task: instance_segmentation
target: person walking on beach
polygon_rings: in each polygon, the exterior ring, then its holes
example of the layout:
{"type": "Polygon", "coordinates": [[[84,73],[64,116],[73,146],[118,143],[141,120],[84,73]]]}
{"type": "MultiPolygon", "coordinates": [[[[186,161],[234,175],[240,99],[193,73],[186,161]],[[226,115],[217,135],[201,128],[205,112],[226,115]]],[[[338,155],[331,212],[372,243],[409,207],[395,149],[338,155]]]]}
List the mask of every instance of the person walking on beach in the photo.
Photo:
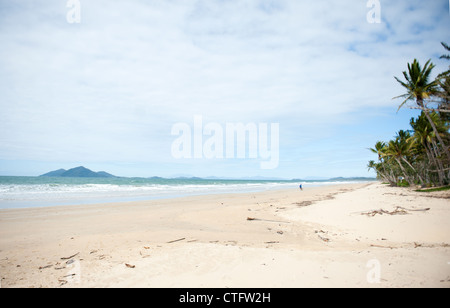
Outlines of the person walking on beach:
{"type": "Polygon", "coordinates": [[[300,184],[299,187],[300,190],[304,190],[302,188],[302,184],[300,184]]]}

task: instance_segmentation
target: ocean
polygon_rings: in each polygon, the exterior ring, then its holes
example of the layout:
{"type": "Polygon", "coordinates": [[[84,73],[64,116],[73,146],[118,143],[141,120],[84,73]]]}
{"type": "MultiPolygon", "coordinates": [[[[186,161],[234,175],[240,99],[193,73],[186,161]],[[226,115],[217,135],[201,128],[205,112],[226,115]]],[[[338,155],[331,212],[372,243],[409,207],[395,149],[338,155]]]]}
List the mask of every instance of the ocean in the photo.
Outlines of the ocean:
{"type": "Polygon", "coordinates": [[[297,189],[301,182],[304,189],[315,186],[361,182],[353,180],[319,181],[304,181],[288,180],[284,181],[266,180],[223,180],[201,179],[126,178],[83,178],[0,176],[0,209],[40,207],[63,205],[73,205],[132,201],[182,197],[186,196],[210,194],[255,192],[284,189],[297,189]]]}

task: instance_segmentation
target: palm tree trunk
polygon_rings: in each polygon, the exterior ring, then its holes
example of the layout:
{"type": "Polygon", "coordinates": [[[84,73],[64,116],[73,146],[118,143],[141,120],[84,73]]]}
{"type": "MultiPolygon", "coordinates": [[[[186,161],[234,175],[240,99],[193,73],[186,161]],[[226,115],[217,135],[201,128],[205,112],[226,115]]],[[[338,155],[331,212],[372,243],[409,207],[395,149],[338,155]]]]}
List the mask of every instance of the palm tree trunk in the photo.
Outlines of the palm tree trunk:
{"type": "Polygon", "coordinates": [[[429,121],[436,136],[443,149],[443,150],[447,156],[447,157],[450,162],[450,152],[448,149],[448,148],[443,141],[436,127],[434,122],[431,117],[428,110],[424,107],[423,100],[423,98],[417,98],[417,104],[421,107],[424,112],[427,119],[429,121]]]}
{"type": "Polygon", "coordinates": [[[413,170],[415,174],[417,174],[418,177],[421,184],[425,183],[424,182],[422,178],[415,168],[402,156],[401,159],[413,170]]]}
{"type": "MultiPolygon", "coordinates": [[[[445,180],[445,174],[444,167],[438,153],[438,147],[434,139],[432,139],[432,147],[430,146],[434,151],[435,152],[436,166],[438,169],[438,175],[442,174],[444,177],[445,180]]],[[[442,182],[440,181],[439,185],[443,185],[443,180],[442,182]]]]}
{"type": "Polygon", "coordinates": [[[391,168],[390,173],[390,180],[391,186],[396,186],[397,180],[396,176],[391,168]]]}
{"type": "Polygon", "coordinates": [[[443,174],[441,166],[438,163],[438,159],[435,158],[433,154],[432,147],[426,139],[424,143],[424,144],[426,152],[427,155],[429,160],[435,167],[438,171],[439,185],[443,186],[443,183],[445,175],[443,174]]]}
{"type": "Polygon", "coordinates": [[[414,184],[414,182],[410,180],[409,176],[407,175],[406,170],[405,171],[403,164],[402,166],[401,161],[398,157],[394,157],[397,162],[399,165],[406,180],[409,184],[411,186],[415,185],[414,184]]]}

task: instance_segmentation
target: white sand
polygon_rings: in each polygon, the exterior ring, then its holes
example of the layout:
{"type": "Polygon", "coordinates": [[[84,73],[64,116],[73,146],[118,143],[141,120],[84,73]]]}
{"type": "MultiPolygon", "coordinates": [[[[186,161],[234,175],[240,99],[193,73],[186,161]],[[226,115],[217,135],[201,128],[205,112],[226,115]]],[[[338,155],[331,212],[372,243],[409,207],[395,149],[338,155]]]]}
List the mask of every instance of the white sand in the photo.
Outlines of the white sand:
{"type": "Polygon", "coordinates": [[[301,191],[286,191],[189,197],[176,199],[96,205],[68,206],[0,211],[0,267],[1,287],[283,287],[450,287],[450,192],[421,193],[406,189],[392,188],[377,183],[344,185],[305,189],[301,191]],[[381,209],[393,213],[398,205],[407,209],[405,215],[378,214],[373,217],[362,213],[381,209]]]}

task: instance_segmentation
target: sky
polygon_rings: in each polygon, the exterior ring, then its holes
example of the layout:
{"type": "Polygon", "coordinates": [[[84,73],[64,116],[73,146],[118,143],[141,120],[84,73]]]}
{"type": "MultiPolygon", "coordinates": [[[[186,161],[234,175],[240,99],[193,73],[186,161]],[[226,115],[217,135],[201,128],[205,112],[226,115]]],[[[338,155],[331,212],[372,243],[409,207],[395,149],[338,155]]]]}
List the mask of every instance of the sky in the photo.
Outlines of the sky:
{"type": "Polygon", "coordinates": [[[68,169],[82,165],[95,171],[103,170],[119,176],[190,176],[295,178],[376,176],[367,170],[367,162],[377,157],[368,150],[379,140],[390,140],[399,129],[408,129],[410,118],[418,115],[417,111],[406,108],[396,111],[402,100],[391,99],[405,92],[395,80],[415,58],[423,64],[430,58],[435,65],[434,76],[448,68],[449,62],[438,57],[446,52],[439,42],[450,42],[450,10],[448,0],[379,0],[316,1],[282,0],[154,0],[143,1],[65,0],[12,1],[0,0],[0,175],[35,176],[60,168],[68,169]],[[226,143],[226,126],[231,124],[277,125],[278,131],[256,131],[258,138],[266,134],[272,146],[271,158],[277,162],[270,168],[262,169],[262,162],[269,160],[260,147],[256,149],[257,157],[250,157],[250,144],[244,158],[201,155],[213,137],[215,154],[222,139],[223,153],[236,142],[226,143]],[[200,157],[174,155],[174,142],[185,140],[181,149],[185,150],[189,140],[192,151],[200,144],[200,157]],[[180,123],[190,130],[174,133],[173,129],[180,123]]]}

